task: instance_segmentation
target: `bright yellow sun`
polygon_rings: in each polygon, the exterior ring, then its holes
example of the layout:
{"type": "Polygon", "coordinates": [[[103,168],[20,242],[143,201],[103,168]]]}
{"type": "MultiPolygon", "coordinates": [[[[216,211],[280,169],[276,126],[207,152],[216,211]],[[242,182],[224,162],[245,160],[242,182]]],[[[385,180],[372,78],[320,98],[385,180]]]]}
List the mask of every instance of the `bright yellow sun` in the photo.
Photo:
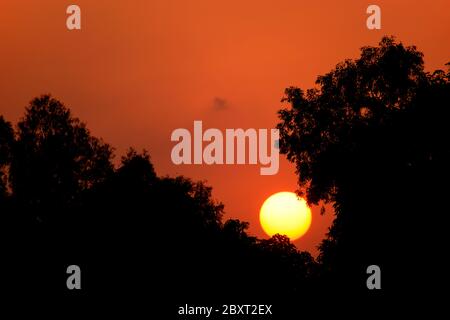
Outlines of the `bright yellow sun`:
{"type": "Polygon", "coordinates": [[[289,192],[279,192],[266,199],[261,208],[260,213],[260,222],[264,231],[270,236],[277,234],[287,235],[291,240],[295,240],[303,236],[308,230],[311,224],[311,211],[307,203],[304,199],[298,197],[295,193],[289,192]]]}

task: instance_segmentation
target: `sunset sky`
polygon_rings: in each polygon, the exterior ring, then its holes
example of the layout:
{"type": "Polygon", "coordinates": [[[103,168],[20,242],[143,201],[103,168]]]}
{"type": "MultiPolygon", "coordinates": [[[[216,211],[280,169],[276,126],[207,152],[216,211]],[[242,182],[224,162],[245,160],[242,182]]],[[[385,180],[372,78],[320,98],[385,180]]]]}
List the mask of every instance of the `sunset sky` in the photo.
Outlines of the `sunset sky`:
{"type": "MultiPolygon", "coordinates": [[[[259,237],[266,237],[258,221],[259,208],[267,197],[276,192],[296,190],[295,167],[282,156],[279,174],[272,176],[260,176],[259,165],[235,166],[176,166],[171,163],[170,152],[175,143],[170,141],[171,132],[179,127],[192,130],[193,120],[202,120],[204,128],[273,128],[278,122],[276,113],[282,106],[280,102],[285,88],[292,85],[307,88],[312,87],[317,76],[329,71],[342,59],[358,57],[360,46],[376,45],[383,35],[394,35],[406,45],[415,45],[424,53],[427,71],[442,68],[449,61],[450,45],[450,0],[421,1],[407,0],[372,1],[352,0],[345,1],[273,0],[194,0],[190,1],[170,0],[2,0],[0,4],[0,113],[15,124],[24,113],[24,108],[33,97],[45,93],[50,93],[71,108],[74,115],[83,120],[94,135],[102,138],[116,148],[116,160],[130,147],[149,150],[158,175],[183,175],[207,181],[214,188],[213,197],[225,204],[226,218],[237,218],[250,222],[250,233],[259,237]],[[82,31],[69,31],[66,27],[66,8],[71,4],[80,5],[82,12],[82,31]],[[380,5],[382,12],[382,30],[366,29],[366,7],[371,4],[380,5]]],[[[294,242],[298,248],[317,254],[316,247],[324,236],[332,220],[332,213],[320,217],[319,208],[314,208],[311,229],[305,236],[294,242]]]]}

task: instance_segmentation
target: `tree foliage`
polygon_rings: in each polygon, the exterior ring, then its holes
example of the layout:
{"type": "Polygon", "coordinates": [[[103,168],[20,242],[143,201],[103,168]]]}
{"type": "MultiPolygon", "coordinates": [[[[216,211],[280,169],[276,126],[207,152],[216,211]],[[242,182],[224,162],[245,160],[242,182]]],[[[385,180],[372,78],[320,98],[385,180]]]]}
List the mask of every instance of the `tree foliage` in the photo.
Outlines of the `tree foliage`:
{"type": "Polygon", "coordinates": [[[76,201],[81,192],[104,180],[112,171],[112,151],[109,145],[96,138],[92,137],[84,124],[72,116],[70,110],[57,100],[48,95],[44,95],[32,100],[26,110],[24,117],[18,123],[10,172],[13,194],[22,205],[32,207],[36,206],[44,208],[51,207],[60,207],[76,201]]]}
{"type": "Polygon", "coordinates": [[[317,78],[317,87],[306,91],[293,87],[286,89],[283,101],[290,105],[279,111],[279,122],[281,151],[296,165],[299,182],[299,192],[305,195],[310,203],[318,204],[321,200],[333,203],[336,217],[326,239],[321,243],[319,260],[328,277],[341,286],[345,283],[357,286],[363,270],[374,261],[389,268],[399,287],[415,272],[421,274],[432,266],[423,261],[415,261],[417,248],[426,246],[439,257],[439,246],[443,245],[441,225],[442,216],[437,214],[445,209],[441,202],[446,196],[445,185],[450,177],[449,162],[448,103],[450,99],[450,72],[441,70],[430,73],[424,70],[423,54],[413,46],[407,47],[393,38],[384,37],[377,47],[362,47],[360,58],[339,63],[331,72],[317,78]],[[417,230],[422,230],[428,237],[419,239],[414,235],[417,230]],[[401,265],[415,265],[406,273],[402,274],[401,265]]]}
{"type": "Polygon", "coordinates": [[[73,116],[69,108],[48,94],[32,100],[15,129],[1,117],[0,122],[0,205],[4,224],[15,241],[11,245],[12,253],[9,261],[16,261],[9,274],[22,274],[26,272],[19,266],[33,266],[34,274],[40,274],[36,279],[12,277],[15,287],[26,289],[30,286],[52,290],[59,288],[61,279],[55,277],[54,269],[62,267],[69,261],[75,261],[91,273],[92,280],[88,291],[94,294],[113,294],[119,290],[132,293],[143,282],[162,293],[182,297],[204,296],[205,292],[223,295],[246,283],[252,284],[235,295],[254,295],[263,293],[261,277],[274,269],[283,274],[284,282],[271,282],[269,289],[291,292],[298,289],[298,281],[306,277],[309,269],[315,262],[307,253],[299,253],[287,237],[278,236],[266,241],[247,235],[249,223],[236,220],[224,220],[224,205],[212,198],[212,188],[202,181],[194,181],[186,177],[158,177],[147,151],[139,152],[130,147],[117,166],[112,164],[113,150],[109,145],[91,135],[85,124],[73,116]],[[145,280],[141,278],[150,272],[152,276],[145,280]],[[5,199],[9,206],[1,206],[5,199]]]}

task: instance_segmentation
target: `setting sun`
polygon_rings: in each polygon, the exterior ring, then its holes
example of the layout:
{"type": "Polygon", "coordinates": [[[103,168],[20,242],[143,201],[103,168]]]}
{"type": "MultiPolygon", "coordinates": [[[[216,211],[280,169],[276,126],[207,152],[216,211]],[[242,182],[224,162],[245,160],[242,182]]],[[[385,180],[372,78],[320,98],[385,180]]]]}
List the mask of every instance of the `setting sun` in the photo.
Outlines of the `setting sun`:
{"type": "Polygon", "coordinates": [[[311,224],[311,211],[307,203],[304,199],[298,197],[295,193],[289,192],[279,192],[266,199],[261,208],[260,213],[260,222],[263,229],[270,237],[276,233],[288,236],[291,240],[295,240],[303,236],[308,230],[311,224]]]}

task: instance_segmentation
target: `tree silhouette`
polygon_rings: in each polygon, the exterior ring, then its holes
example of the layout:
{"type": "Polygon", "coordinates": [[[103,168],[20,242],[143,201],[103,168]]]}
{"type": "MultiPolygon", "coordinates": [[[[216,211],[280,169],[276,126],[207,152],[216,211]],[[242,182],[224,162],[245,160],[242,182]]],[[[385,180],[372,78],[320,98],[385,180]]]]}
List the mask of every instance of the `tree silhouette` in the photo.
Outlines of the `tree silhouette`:
{"type": "Polygon", "coordinates": [[[5,121],[1,115],[0,117],[0,205],[2,205],[6,198],[7,194],[8,181],[7,180],[7,168],[10,163],[11,159],[11,150],[14,139],[13,130],[10,123],[5,121]]]}
{"type": "Polygon", "coordinates": [[[224,220],[224,205],[212,199],[212,188],[202,181],[194,181],[185,177],[158,177],[146,150],[140,153],[130,148],[116,168],[112,163],[113,152],[109,145],[92,136],[84,124],[72,116],[69,109],[48,94],[32,100],[14,131],[9,123],[0,117],[0,160],[2,213],[8,235],[16,240],[9,245],[7,274],[13,288],[18,291],[26,290],[37,294],[65,292],[65,268],[75,262],[84,270],[88,270],[82,294],[88,297],[116,297],[128,293],[137,298],[144,288],[150,288],[161,296],[162,301],[183,301],[187,299],[226,298],[233,292],[235,297],[264,297],[270,295],[285,297],[299,290],[315,266],[315,262],[308,253],[299,253],[287,237],[277,236],[269,240],[260,240],[247,234],[249,223],[236,220],[224,220]],[[281,277],[261,281],[274,271],[281,277]],[[24,276],[31,265],[36,276],[24,276]]]}
{"type": "Polygon", "coordinates": [[[438,70],[431,74],[424,71],[423,55],[414,47],[407,47],[391,38],[385,36],[377,47],[362,47],[360,58],[339,63],[334,70],[316,79],[317,88],[305,91],[293,87],[286,89],[284,100],[291,106],[279,111],[280,120],[281,150],[296,166],[299,179],[300,193],[306,195],[310,203],[316,204],[321,200],[334,203],[336,217],[327,237],[321,244],[319,260],[327,287],[365,290],[365,268],[374,263],[387,270],[385,280],[391,291],[417,293],[423,285],[431,285],[425,278],[436,273],[435,266],[441,258],[444,242],[440,212],[445,208],[439,201],[446,198],[445,182],[450,178],[449,162],[448,103],[450,96],[449,72],[438,70]],[[416,256],[424,249],[433,252],[437,261],[430,263],[416,256]]]}
{"type": "Polygon", "coordinates": [[[91,136],[85,125],[71,115],[70,110],[49,95],[44,95],[31,101],[22,120],[17,124],[17,138],[14,143],[10,174],[13,194],[19,204],[25,208],[32,209],[37,219],[47,219],[51,211],[61,209],[74,204],[82,191],[89,188],[105,179],[112,171],[111,159],[112,155],[111,148],[100,140],[91,136]]]}

